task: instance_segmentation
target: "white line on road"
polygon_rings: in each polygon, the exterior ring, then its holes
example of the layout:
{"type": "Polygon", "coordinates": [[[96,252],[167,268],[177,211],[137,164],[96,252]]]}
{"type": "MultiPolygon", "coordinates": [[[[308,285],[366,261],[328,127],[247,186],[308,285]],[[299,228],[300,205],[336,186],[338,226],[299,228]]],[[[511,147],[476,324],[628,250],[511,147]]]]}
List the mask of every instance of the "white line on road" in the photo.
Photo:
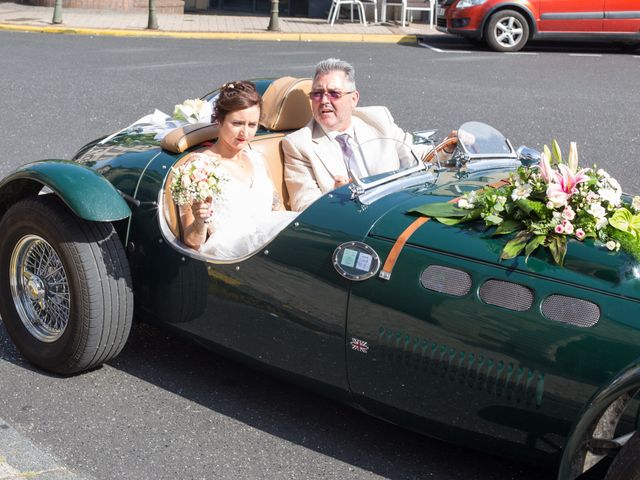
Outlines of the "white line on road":
{"type": "Polygon", "coordinates": [[[504,52],[504,54],[509,55],[538,55],[538,53],[536,52],[504,52]]]}
{"type": "Polygon", "coordinates": [[[438,53],[458,53],[469,54],[474,52],[463,50],[443,50],[432,46],[422,42],[419,42],[419,46],[427,48],[438,53]]]}
{"type": "Polygon", "coordinates": [[[578,53],[570,53],[567,55],[577,57],[602,57],[602,54],[596,54],[578,53]]]}

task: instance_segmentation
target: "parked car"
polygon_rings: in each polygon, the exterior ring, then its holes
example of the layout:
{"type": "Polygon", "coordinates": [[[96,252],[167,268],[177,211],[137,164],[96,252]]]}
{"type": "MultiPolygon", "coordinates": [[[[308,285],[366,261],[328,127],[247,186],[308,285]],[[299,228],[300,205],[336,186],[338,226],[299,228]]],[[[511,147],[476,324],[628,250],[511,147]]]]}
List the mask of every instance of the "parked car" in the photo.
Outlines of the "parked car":
{"type": "Polygon", "coordinates": [[[462,36],[473,41],[484,42],[493,50],[504,52],[513,52],[521,50],[530,39],[598,39],[618,41],[631,45],[640,45],[640,4],[635,0],[509,0],[445,0],[439,3],[437,10],[437,28],[441,31],[462,36]]]}
{"type": "MultiPolygon", "coordinates": [[[[486,125],[471,121],[460,128],[456,145],[449,138],[433,151],[455,148],[451,157],[436,152],[402,169],[367,179],[353,178],[352,183],[321,196],[261,249],[239,259],[222,261],[205,256],[181,243],[176,207],[170,195],[171,177],[187,153],[215,135],[215,126],[203,123],[174,129],[160,143],[145,125],[137,124],[86,145],[70,160],[45,160],[24,165],[0,181],[0,315],[8,333],[24,357],[38,367],[65,375],[93,368],[114,358],[125,345],[133,318],[158,325],[204,345],[394,423],[445,440],[550,466],[561,480],[575,479],[585,472],[606,471],[607,480],[638,480],[640,468],[637,397],[640,387],[640,265],[637,252],[607,247],[593,238],[551,236],[548,248],[524,249],[527,258],[508,249],[521,234],[494,235],[476,220],[456,225],[444,218],[430,220],[419,212],[439,207],[446,214],[453,199],[465,213],[482,192],[494,193],[495,212],[482,218],[493,221],[499,212],[509,212],[531,185],[505,180],[526,167],[539,186],[543,175],[550,175],[536,151],[514,147],[500,132],[486,125]],[[506,199],[501,192],[510,185],[518,188],[506,199]]],[[[286,199],[280,143],[283,134],[306,123],[311,114],[308,96],[311,80],[287,78],[255,82],[264,99],[264,125],[250,146],[265,153],[272,175],[286,199]]],[[[600,172],[608,201],[620,193],[600,172]]],[[[635,232],[638,214],[629,214],[625,228],[635,232]]],[[[416,143],[433,141],[431,133],[415,132],[416,143]]],[[[639,200],[624,196],[625,206],[640,209],[639,200]]],[[[567,179],[593,187],[575,171],[567,179]]],[[[532,212],[553,207],[522,202],[532,212]]],[[[587,215],[578,210],[576,225],[587,215]]],[[[214,91],[202,98],[211,103],[214,91]]]]}

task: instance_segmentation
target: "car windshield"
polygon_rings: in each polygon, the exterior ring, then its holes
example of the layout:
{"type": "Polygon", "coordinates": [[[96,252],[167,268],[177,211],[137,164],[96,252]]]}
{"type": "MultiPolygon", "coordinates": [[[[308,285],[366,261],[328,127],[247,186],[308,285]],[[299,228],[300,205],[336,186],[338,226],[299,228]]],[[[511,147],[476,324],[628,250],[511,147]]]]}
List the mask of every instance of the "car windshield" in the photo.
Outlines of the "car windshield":
{"type": "Polygon", "coordinates": [[[395,139],[383,138],[377,138],[361,143],[347,163],[351,190],[361,203],[368,204],[383,196],[403,188],[429,181],[431,174],[427,174],[428,166],[421,160],[430,149],[431,145],[419,144],[407,144],[395,139]]]}
{"type": "Polygon", "coordinates": [[[395,139],[385,138],[377,138],[361,143],[347,162],[348,172],[350,178],[355,185],[365,190],[392,180],[426,168],[421,159],[429,148],[422,145],[409,145],[395,139]]]}
{"type": "Polygon", "coordinates": [[[458,130],[459,147],[472,159],[480,158],[517,157],[511,145],[504,135],[494,128],[486,124],[479,122],[474,121],[464,123],[458,130]]]}

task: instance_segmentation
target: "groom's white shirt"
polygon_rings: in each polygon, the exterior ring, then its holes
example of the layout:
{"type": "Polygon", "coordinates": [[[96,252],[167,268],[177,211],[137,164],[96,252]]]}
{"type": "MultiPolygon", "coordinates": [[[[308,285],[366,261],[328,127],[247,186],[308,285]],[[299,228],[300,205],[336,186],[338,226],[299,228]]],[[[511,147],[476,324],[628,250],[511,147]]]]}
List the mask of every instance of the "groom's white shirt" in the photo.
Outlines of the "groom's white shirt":
{"type": "MultiPolygon", "coordinates": [[[[334,189],[335,177],[349,177],[342,153],[336,141],[313,118],[306,126],[286,136],[282,143],[284,154],[284,174],[292,210],[301,211],[326,192],[334,189]]],[[[382,106],[360,107],[354,111],[351,126],[347,133],[352,129],[355,142],[359,147],[359,157],[366,165],[369,175],[374,175],[407,166],[410,159],[399,151],[407,148],[398,148],[398,142],[411,146],[413,141],[411,133],[406,133],[396,125],[388,109],[382,106]],[[392,139],[396,141],[371,141],[375,139],[392,139]]],[[[425,146],[413,144],[414,150],[418,150],[421,156],[426,153],[425,146]]]]}

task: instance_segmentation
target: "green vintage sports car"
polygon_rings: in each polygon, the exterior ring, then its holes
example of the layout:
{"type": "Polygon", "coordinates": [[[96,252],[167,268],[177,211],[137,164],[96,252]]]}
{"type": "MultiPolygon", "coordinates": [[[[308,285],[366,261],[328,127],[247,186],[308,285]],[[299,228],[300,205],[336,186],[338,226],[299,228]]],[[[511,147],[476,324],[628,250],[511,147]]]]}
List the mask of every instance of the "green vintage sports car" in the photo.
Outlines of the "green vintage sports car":
{"type": "MultiPolygon", "coordinates": [[[[175,128],[160,141],[152,123],[141,122],[83,147],[71,160],[47,160],[22,166],[0,182],[0,314],[7,330],[25,359],[44,369],[65,375],[93,368],[115,357],[125,345],[133,318],[161,325],[218,351],[228,354],[397,424],[445,440],[554,466],[562,480],[588,476],[619,480],[640,479],[637,393],[640,389],[640,271],[637,248],[638,200],[621,194],[618,184],[603,172],[579,171],[572,153],[562,167],[549,165],[549,155],[522,148],[516,150],[498,131],[474,121],[461,126],[455,146],[448,141],[401,170],[353,182],[319,198],[257,252],[233,261],[219,261],[189,249],[179,241],[181,231],[169,188],[175,167],[188,152],[216,136],[213,124],[197,124],[175,128]],[[452,156],[439,152],[454,147],[452,156]]],[[[311,116],[308,95],[310,79],[285,78],[255,82],[264,97],[263,126],[251,147],[262,151],[286,201],[280,143],[284,133],[303,126],[311,116]]],[[[414,134],[416,144],[432,142],[431,131],[414,134]]],[[[209,103],[216,97],[213,92],[202,98],[209,103]]]]}

